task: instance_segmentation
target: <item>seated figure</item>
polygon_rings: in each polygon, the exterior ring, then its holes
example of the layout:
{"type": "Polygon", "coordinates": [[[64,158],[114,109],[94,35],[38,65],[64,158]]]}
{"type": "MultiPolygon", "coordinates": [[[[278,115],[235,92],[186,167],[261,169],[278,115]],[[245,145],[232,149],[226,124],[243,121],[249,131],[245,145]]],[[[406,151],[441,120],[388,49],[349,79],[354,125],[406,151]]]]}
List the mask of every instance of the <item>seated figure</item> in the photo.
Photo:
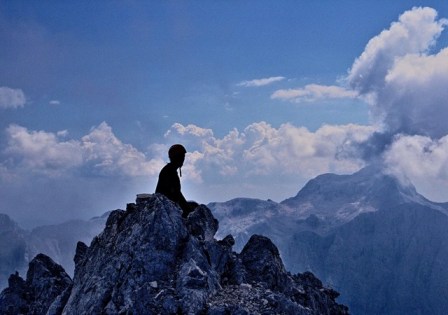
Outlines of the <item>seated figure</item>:
{"type": "Polygon", "coordinates": [[[181,191],[181,186],[180,179],[177,172],[178,168],[181,176],[181,168],[183,165],[185,158],[186,151],[185,147],[180,144],[176,144],[171,146],[168,152],[170,162],[161,169],[155,192],[162,194],[179,205],[183,212],[182,216],[186,218],[190,212],[192,212],[197,205],[195,202],[187,202],[181,191]]]}

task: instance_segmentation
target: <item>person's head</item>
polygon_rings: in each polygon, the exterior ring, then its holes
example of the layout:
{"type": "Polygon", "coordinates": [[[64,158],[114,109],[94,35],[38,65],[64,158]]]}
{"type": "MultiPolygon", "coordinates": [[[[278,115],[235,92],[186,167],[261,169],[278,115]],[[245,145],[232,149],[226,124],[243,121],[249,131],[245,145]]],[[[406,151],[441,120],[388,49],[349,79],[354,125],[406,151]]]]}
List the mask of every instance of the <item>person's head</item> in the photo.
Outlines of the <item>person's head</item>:
{"type": "Polygon", "coordinates": [[[171,146],[168,152],[168,155],[171,163],[178,167],[182,167],[183,164],[185,159],[185,155],[187,152],[185,148],[185,147],[180,144],[176,144],[171,146]]]}

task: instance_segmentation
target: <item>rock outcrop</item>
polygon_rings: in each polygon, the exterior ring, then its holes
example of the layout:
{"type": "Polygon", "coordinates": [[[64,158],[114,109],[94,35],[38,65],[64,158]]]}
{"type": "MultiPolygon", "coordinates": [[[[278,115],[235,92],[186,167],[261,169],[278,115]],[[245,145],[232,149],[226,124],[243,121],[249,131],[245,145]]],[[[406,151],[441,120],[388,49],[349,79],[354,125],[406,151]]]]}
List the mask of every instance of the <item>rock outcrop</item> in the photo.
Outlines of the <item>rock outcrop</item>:
{"type": "Polygon", "coordinates": [[[56,264],[52,259],[45,255],[39,253],[30,263],[25,281],[17,273],[10,276],[8,280],[9,286],[0,294],[0,314],[10,315],[25,314],[45,314],[51,309],[51,314],[55,314],[60,313],[72,286],[72,281],[60,265],[56,264]],[[60,305],[57,308],[56,304],[60,305]]]}
{"type": "Polygon", "coordinates": [[[162,195],[139,195],[136,204],[128,204],[127,209],[113,211],[108,218],[104,231],[92,240],[90,247],[79,241],[76,252],[74,277],[72,282],[63,270],[46,256],[38,255],[30,264],[26,281],[16,274],[10,277],[9,286],[0,294],[0,312],[7,314],[207,314],[215,315],[236,314],[348,314],[348,308],[335,302],[338,293],[322,286],[321,282],[310,273],[292,275],[286,271],[277,248],[267,237],[253,235],[240,254],[233,252],[234,239],[230,235],[219,241],[213,239],[218,227],[218,222],[206,206],[200,205],[186,220],[181,217],[181,209],[162,195]]]}

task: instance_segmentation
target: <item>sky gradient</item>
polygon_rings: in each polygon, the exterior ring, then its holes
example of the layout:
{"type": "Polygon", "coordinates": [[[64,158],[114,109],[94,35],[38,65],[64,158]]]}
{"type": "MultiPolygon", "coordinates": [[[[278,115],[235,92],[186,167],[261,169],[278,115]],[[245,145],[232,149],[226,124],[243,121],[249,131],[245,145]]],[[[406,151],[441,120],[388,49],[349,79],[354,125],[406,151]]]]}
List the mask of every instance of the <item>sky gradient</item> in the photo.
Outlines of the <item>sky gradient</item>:
{"type": "Polygon", "coordinates": [[[8,214],[25,227],[58,222],[72,218],[90,218],[134,201],[135,194],[154,191],[158,173],[167,161],[167,150],[172,143],[183,143],[189,152],[181,174],[185,197],[204,203],[240,197],[280,200],[293,196],[310,179],[323,173],[349,174],[371,163],[380,163],[385,170],[416,186],[418,191],[431,200],[445,202],[448,185],[448,98],[448,37],[447,33],[448,1],[103,1],[0,1],[0,212],[8,214]]]}

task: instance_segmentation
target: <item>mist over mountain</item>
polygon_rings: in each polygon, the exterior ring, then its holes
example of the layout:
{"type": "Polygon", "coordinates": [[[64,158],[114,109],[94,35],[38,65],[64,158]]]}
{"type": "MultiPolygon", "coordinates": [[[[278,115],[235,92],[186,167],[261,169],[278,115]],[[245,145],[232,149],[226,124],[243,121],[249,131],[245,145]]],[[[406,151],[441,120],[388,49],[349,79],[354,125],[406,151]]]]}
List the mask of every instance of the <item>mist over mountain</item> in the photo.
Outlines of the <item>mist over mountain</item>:
{"type": "Polygon", "coordinates": [[[417,193],[411,184],[404,185],[394,176],[385,174],[375,167],[368,167],[352,175],[324,174],[310,180],[296,196],[279,203],[259,200],[239,199],[209,205],[216,216],[222,222],[218,235],[224,235],[233,223],[237,223],[241,232],[234,234],[236,241],[246,239],[248,234],[257,233],[270,237],[276,241],[286,266],[295,272],[313,271],[326,283],[330,284],[342,293],[342,299],[354,314],[441,314],[448,306],[448,300],[443,292],[448,292],[448,267],[445,262],[448,258],[448,220],[446,203],[433,203],[417,193]],[[245,212],[239,208],[245,205],[245,212]]]}
{"type": "Polygon", "coordinates": [[[17,270],[23,270],[26,266],[27,262],[25,259],[26,248],[25,231],[20,228],[17,223],[12,220],[6,214],[0,214],[0,290],[8,283],[6,281],[11,273],[17,270]]]}
{"type": "Polygon", "coordinates": [[[110,212],[107,212],[99,217],[95,217],[89,220],[72,220],[64,222],[60,224],[40,226],[35,228],[30,231],[20,228],[18,224],[11,219],[5,214],[0,214],[0,289],[4,288],[7,284],[7,280],[10,274],[16,271],[24,273],[29,263],[37,254],[42,253],[51,257],[54,261],[63,266],[65,270],[69,275],[73,276],[74,268],[74,263],[73,259],[78,241],[89,243],[95,236],[99,234],[104,227],[105,223],[110,212]]]}
{"type": "Polygon", "coordinates": [[[35,228],[30,232],[27,238],[27,253],[30,259],[41,253],[48,255],[59,264],[63,266],[67,273],[72,276],[74,271],[74,263],[73,258],[75,254],[76,244],[80,241],[88,243],[103,230],[110,211],[109,211],[98,217],[95,217],[89,220],[72,220],[64,222],[60,224],[43,226],[35,228]]]}

